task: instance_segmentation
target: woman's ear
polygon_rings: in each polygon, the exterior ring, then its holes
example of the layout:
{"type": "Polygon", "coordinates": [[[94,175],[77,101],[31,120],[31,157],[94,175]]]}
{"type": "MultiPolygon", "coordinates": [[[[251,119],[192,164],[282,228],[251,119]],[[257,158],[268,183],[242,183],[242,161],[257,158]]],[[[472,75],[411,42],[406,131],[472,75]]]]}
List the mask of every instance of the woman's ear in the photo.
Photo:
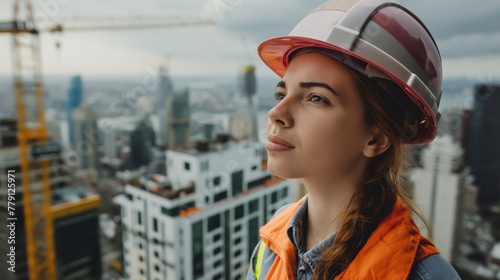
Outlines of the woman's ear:
{"type": "Polygon", "coordinates": [[[390,142],[388,137],[383,133],[382,133],[378,131],[374,133],[372,138],[365,144],[363,151],[364,156],[368,157],[369,158],[377,156],[383,153],[391,146],[391,142],[390,142]]]}

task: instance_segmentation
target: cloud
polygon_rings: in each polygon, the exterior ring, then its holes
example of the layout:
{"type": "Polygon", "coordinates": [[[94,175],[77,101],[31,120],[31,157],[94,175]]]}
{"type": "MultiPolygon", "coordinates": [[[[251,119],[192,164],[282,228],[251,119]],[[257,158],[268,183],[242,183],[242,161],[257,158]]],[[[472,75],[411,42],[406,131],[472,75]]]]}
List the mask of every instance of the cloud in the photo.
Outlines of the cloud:
{"type": "MultiPolygon", "coordinates": [[[[125,74],[142,73],[144,66],[154,66],[160,64],[166,56],[170,57],[172,73],[185,73],[228,74],[233,73],[247,63],[255,63],[260,74],[273,75],[260,61],[255,50],[263,40],[273,37],[288,34],[301,18],[325,1],[321,0],[183,0],[145,0],[141,1],[123,0],[33,0],[36,11],[43,11],[47,9],[46,3],[57,1],[68,3],[58,7],[53,14],[54,19],[76,15],[210,15],[220,19],[216,26],[158,29],[152,30],[85,33],[73,33],[65,35],[48,35],[42,37],[42,48],[43,68],[46,73],[108,73],[125,74]],[[62,43],[60,63],[54,63],[58,55],[54,45],[56,39],[62,43]]],[[[485,58],[498,62],[500,55],[500,2],[496,0],[484,0],[480,2],[468,0],[442,1],[420,0],[400,0],[401,4],[416,14],[427,26],[435,38],[440,48],[445,66],[445,74],[462,72],[470,74],[487,72],[500,75],[500,68],[485,58]],[[486,72],[481,65],[488,65],[486,72]]],[[[13,0],[2,0],[0,4],[0,20],[10,20],[13,0]]],[[[10,40],[1,34],[0,39],[0,50],[4,55],[10,53],[10,40]]],[[[0,64],[0,73],[11,73],[8,62],[0,64]]]]}
{"type": "Polygon", "coordinates": [[[272,1],[258,0],[248,1],[250,0],[244,0],[241,5],[234,8],[234,10],[227,13],[224,19],[220,24],[221,27],[257,40],[263,40],[272,37],[288,34],[299,21],[307,14],[322,3],[324,1],[313,0],[309,1],[293,0],[276,0],[272,1]]]}
{"type": "Polygon", "coordinates": [[[448,58],[454,58],[470,56],[477,57],[475,56],[490,55],[494,55],[492,54],[500,55],[500,32],[493,32],[489,33],[483,33],[461,34],[442,40],[438,42],[442,56],[448,58]]]}
{"type": "Polygon", "coordinates": [[[461,35],[481,33],[490,33],[500,31],[500,3],[496,0],[484,0],[479,2],[468,0],[440,1],[423,0],[415,1],[406,0],[408,1],[401,1],[403,5],[407,7],[417,15],[426,25],[437,40],[445,40],[457,35],[461,35]]]}
{"type": "Polygon", "coordinates": [[[443,72],[445,77],[462,76],[467,76],[476,78],[481,77],[487,77],[500,78],[499,72],[500,58],[499,54],[492,55],[472,56],[463,57],[447,58],[443,59],[443,72]]]}

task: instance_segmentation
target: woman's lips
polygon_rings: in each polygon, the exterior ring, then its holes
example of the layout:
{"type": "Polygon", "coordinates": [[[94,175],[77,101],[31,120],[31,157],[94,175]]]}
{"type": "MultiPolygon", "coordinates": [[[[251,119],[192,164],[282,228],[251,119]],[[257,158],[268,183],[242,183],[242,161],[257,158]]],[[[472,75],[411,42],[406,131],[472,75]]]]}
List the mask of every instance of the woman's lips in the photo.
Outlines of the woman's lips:
{"type": "Polygon", "coordinates": [[[283,139],[276,136],[270,135],[268,138],[267,150],[272,151],[286,151],[294,149],[295,147],[291,144],[283,139]]]}

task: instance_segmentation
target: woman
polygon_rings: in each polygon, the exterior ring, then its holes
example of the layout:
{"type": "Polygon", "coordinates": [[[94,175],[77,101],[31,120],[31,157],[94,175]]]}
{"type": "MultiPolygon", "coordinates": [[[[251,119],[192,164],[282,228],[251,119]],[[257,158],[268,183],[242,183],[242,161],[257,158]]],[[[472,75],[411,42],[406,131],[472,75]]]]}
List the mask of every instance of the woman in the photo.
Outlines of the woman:
{"type": "Polygon", "coordinates": [[[413,209],[410,199],[403,192],[399,179],[404,144],[424,144],[433,140],[436,134],[439,115],[438,108],[442,79],[440,54],[432,37],[423,24],[411,13],[397,4],[366,0],[359,1],[337,0],[326,3],[305,17],[288,36],[267,40],[259,46],[259,53],[264,62],[282,78],[276,89],[277,105],[270,111],[267,128],[268,138],[268,169],[277,176],[287,178],[301,178],[309,194],[296,203],[283,207],[260,231],[261,241],[254,251],[247,279],[460,279],[452,267],[441,257],[433,244],[421,235],[410,214],[413,209]]]}

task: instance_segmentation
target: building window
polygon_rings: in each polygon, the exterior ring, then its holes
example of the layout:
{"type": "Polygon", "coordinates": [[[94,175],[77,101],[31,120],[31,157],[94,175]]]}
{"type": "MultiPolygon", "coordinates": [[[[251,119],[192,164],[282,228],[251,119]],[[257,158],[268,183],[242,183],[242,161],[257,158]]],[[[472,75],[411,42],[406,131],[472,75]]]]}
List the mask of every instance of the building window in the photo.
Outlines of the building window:
{"type": "Polygon", "coordinates": [[[221,234],[217,234],[213,236],[213,242],[216,242],[220,240],[221,238],[221,234]]]}
{"type": "Polygon", "coordinates": [[[232,180],[231,184],[232,186],[232,195],[234,196],[240,194],[243,190],[243,171],[238,171],[233,173],[232,174],[231,178],[232,180]]]}
{"type": "Polygon", "coordinates": [[[288,195],[288,188],[286,187],[282,189],[281,192],[281,198],[286,198],[288,195]]]}
{"type": "Polygon", "coordinates": [[[249,190],[256,187],[261,186],[263,185],[266,180],[272,177],[273,176],[269,175],[255,180],[254,181],[250,181],[247,185],[247,187],[249,190]]]}
{"type": "Polygon", "coordinates": [[[142,260],[144,260],[142,256],[139,256],[139,261],[142,262],[144,261],[142,260]]]}
{"type": "Polygon", "coordinates": [[[218,261],[215,261],[213,265],[215,269],[216,268],[218,267],[221,266],[222,263],[221,260],[216,260],[218,261]]]}
{"type": "Polygon", "coordinates": [[[144,275],[144,271],[145,270],[141,269],[139,271],[141,275],[144,275]]]}
{"type": "Polygon", "coordinates": [[[159,272],[160,270],[159,266],[157,265],[154,266],[155,270],[155,271],[159,272]]]}
{"type": "Polygon", "coordinates": [[[249,214],[253,213],[257,211],[258,211],[259,207],[259,200],[257,199],[255,199],[249,202],[249,214]]]}
{"type": "Polygon", "coordinates": [[[236,207],[234,211],[234,219],[237,220],[243,217],[244,215],[244,206],[242,205],[240,205],[236,207]]]}
{"type": "Polygon", "coordinates": [[[210,232],[217,228],[219,228],[221,225],[221,221],[219,213],[208,218],[208,231],[210,232]]]}
{"type": "Polygon", "coordinates": [[[155,218],[153,218],[153,230],[154,232],[158,232],[158,220],[155,218]]]}
{"type": "Polygon", "coordinates": [[[218,280],[222,279],[222,275],[223,274],[219,273],[217,274],[212,277],[212,280],[218,280]]]}
{"type": "Polygon", "coordinates": [[[219,186],[221,182],[221,177],[219,176],[215,177],[213,179],[213,186],[219,186]]]}
{"type": "Polygon", "coordinates": [[[166,207],[161,207],[161,212],[166,215],[169,216],[174,217],[178,215],[179,213],[179,207],[175,207],[170,209],[164,208],[166,207]]]}
{"type": "Polygon", "coordinates": [[[131,194],[127,193],[125,194],[128,199],[128,200],[133,201],[133,196],[131,194]]]}
{"type": "Polygon", "coordinates": [[[213,251],[213,255],[217,255],[221,253],[221,247],[216,247],[213,251]]]}
{"type": "Polygon", "coordinates": [[[156,258],[159,258],[159,254],[157,250],[156,252],[155,250],[154,255],[156,258]]]}
{"type": "Polygon", "coordinates": [[[234,270],[236,270],[240,268],[241,266],[241,262],[240,264],[239,262],[234,265],[234,270]]]}
{"type": "Polygon", "coordinates": [[[277,202],[277,191],[273,191],[275,192],[272,192],[271,197],[271,203],[273,203],[277,202]]]}
{"type": "Polygon", "coordinates": [[[214,202],[217,202],[226,198],[227,198],[227,191],[225,190],[221,192],[220,192],[216,194],[215,194],[214,198],[214,202]]]}
{"type": "MultiPolygon", "coordinates": [[[[259,231],[258,233],[259,227],[259,222],[258,217],[254,217],[248,221],[248,230],[247,234],[248,238],[247,237],[248,243],[248,248],[254,248],[258,242],[259,240],[259,231]]],[[[250,259],[252,252],[252,250],[248,250],[248,259],[250,259]]]]}
{"type": "Polygon", "coordinates": [[[238,250],[234,252],[234,257],[237,257],[241,255],[241,250],[238,250]]]}
{"type": "Polygon", "coordinates": [[[185,162],[184,165],[185,170],[190,170],[190,163],[189,162],[185,162]]]}
{"type": "Polygon", "coordinates": [[[204,255],[203,251],[204,247],[203,240],[203,221],[198,221],[192,225],[192,251],[193,275],[195,279],[203,277],[204,273],[204,255]]]}
{"type": "Polygon", "coordinates": [[[240,231],[242,227],[240,226],[242,225],[237,225],[234,229],[234,231],[235,233],[240,231]]]}
{"type": "Polygon", "coordinates": [[[241,238],[239,237],[234,240],[234,245],[240,244],[241,242],[241,238]]]}
{"type": "Polygon", "coordinates": [[[257,165],[253,165],[251,168],[251,170],[256,170],[257,169],[257,165]]]}
{"type": "Polygon", "coordinates": [[[142,223],[142,219],[141,212],[137,212],[137,221],[140,226],[142,223]]]}

